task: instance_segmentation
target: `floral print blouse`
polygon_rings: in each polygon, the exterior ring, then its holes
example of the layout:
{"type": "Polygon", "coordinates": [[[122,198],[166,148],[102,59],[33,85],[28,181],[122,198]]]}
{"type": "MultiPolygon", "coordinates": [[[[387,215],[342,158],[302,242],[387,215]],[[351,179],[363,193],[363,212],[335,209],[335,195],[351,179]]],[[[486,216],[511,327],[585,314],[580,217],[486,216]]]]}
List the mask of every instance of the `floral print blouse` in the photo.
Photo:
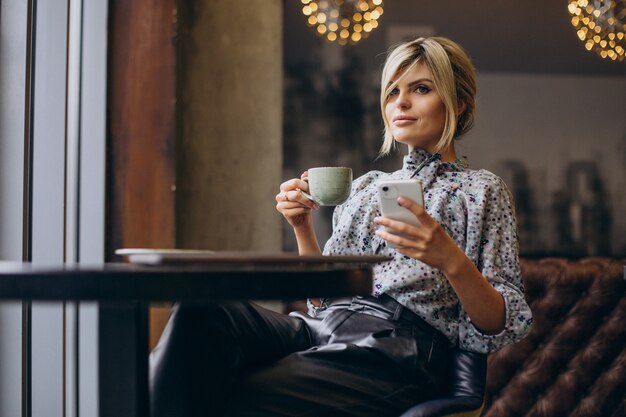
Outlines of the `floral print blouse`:
{"type": "MultiPolygon", "coordinates": [[[[532,315],[524,297],[518,257],[518,237],[512,197],[504,182],[494,174],[485,170],[470,170],[465,158],[452,162],[442,162],[438,154],[432,155],[421,149],[415,149],[405,156],[402,169],[392,173],[372,171],[355,180],[350,197],[345,203],[336,208],[333,217],[333,232],[324,249],[325,255],[390,255],[394,260],[375,264],[373,295],[387,294],[418,315],[463,349],[479,352],[492,352],[521,339],[530,331],[532,315]],[[506,307],[506,323],[503,332],[487,336],[474,326],[443,273],[421,262],[400,254],[387,246],[385,241],[375,234],[377,227],[374,218],[380,215],[379,200],[376,185],[378,180],[407,179],[420,179],[424,190],[424,203],[426,210],[456,242],[482,274],[503,297],[506,307]]],[[[329,299],[323,299],[320,307],[309,306],[309,314],[314,315],[328,305],[329,299]]]]}

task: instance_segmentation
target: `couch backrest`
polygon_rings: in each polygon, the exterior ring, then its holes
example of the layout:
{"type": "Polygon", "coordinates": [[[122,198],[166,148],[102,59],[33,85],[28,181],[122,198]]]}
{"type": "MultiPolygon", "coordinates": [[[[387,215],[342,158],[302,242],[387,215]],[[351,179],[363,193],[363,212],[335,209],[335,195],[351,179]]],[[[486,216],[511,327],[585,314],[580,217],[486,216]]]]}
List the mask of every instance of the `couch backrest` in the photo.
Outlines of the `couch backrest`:
{"type": "Polygon", "coordinates": [[[602,258],[589,258],[578,261],[551,258],[539,260],[522,260],[522,273],[527,298],[534,315],[533,329],[527,338],[516,344],[489,355],[485,417],[581,417],[602,416],[610,417],[625,416],[626,370],[626,282],[624,274],[625,261],[602,258]]]}

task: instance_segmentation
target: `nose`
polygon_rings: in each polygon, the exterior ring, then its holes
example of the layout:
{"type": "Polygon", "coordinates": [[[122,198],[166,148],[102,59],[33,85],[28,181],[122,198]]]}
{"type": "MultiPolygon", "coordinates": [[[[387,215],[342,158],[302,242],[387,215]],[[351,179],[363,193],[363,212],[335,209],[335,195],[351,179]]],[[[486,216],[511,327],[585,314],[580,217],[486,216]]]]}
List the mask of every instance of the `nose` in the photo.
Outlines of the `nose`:
{"type": "Polygon", "coordinates": [[[407,93],[402,91],[398,93],[396,101],[396,107],[400,109],[405,109],[409,108],[411,104],[407,93]]]}

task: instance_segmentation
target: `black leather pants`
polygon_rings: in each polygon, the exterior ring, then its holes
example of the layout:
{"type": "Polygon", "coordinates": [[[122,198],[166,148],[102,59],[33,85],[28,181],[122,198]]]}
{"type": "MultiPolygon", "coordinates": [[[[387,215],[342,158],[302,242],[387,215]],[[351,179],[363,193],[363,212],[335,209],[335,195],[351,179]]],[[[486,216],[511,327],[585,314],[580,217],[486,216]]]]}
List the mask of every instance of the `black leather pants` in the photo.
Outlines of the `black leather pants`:
{"type": "Polygon", "coordinates": [[[413,405],[437,395],[445,372],[447,339],[390,297],[384,296],[379,299],[372,297],[336,300],[315,319],[299,312],[286,315],[273,312],[248,302],[176,306],[160,341],[150,357],[150,379],[151,411],[152,417],[203,416],[259,417],[270,416],[397,416],[413,405]]]}

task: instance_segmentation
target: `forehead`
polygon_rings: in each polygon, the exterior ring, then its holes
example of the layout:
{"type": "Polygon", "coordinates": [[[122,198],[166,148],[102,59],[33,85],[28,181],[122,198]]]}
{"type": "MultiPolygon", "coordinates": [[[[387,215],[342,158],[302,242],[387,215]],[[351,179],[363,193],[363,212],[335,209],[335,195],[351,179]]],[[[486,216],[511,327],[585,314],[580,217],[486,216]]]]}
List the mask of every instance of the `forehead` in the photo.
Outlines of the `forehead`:
{"type": "Polygon", "coordinates": [[[397,81],[401,83],[410,83],[416,80],[422,79],[426,79],[433,80],[432,74],[430,70],[426,64],[421,62],[417,62],[409,71],[405,72],[407,68],[400,68],[392,78],[391,81],[393,83],[397,81]]]}

